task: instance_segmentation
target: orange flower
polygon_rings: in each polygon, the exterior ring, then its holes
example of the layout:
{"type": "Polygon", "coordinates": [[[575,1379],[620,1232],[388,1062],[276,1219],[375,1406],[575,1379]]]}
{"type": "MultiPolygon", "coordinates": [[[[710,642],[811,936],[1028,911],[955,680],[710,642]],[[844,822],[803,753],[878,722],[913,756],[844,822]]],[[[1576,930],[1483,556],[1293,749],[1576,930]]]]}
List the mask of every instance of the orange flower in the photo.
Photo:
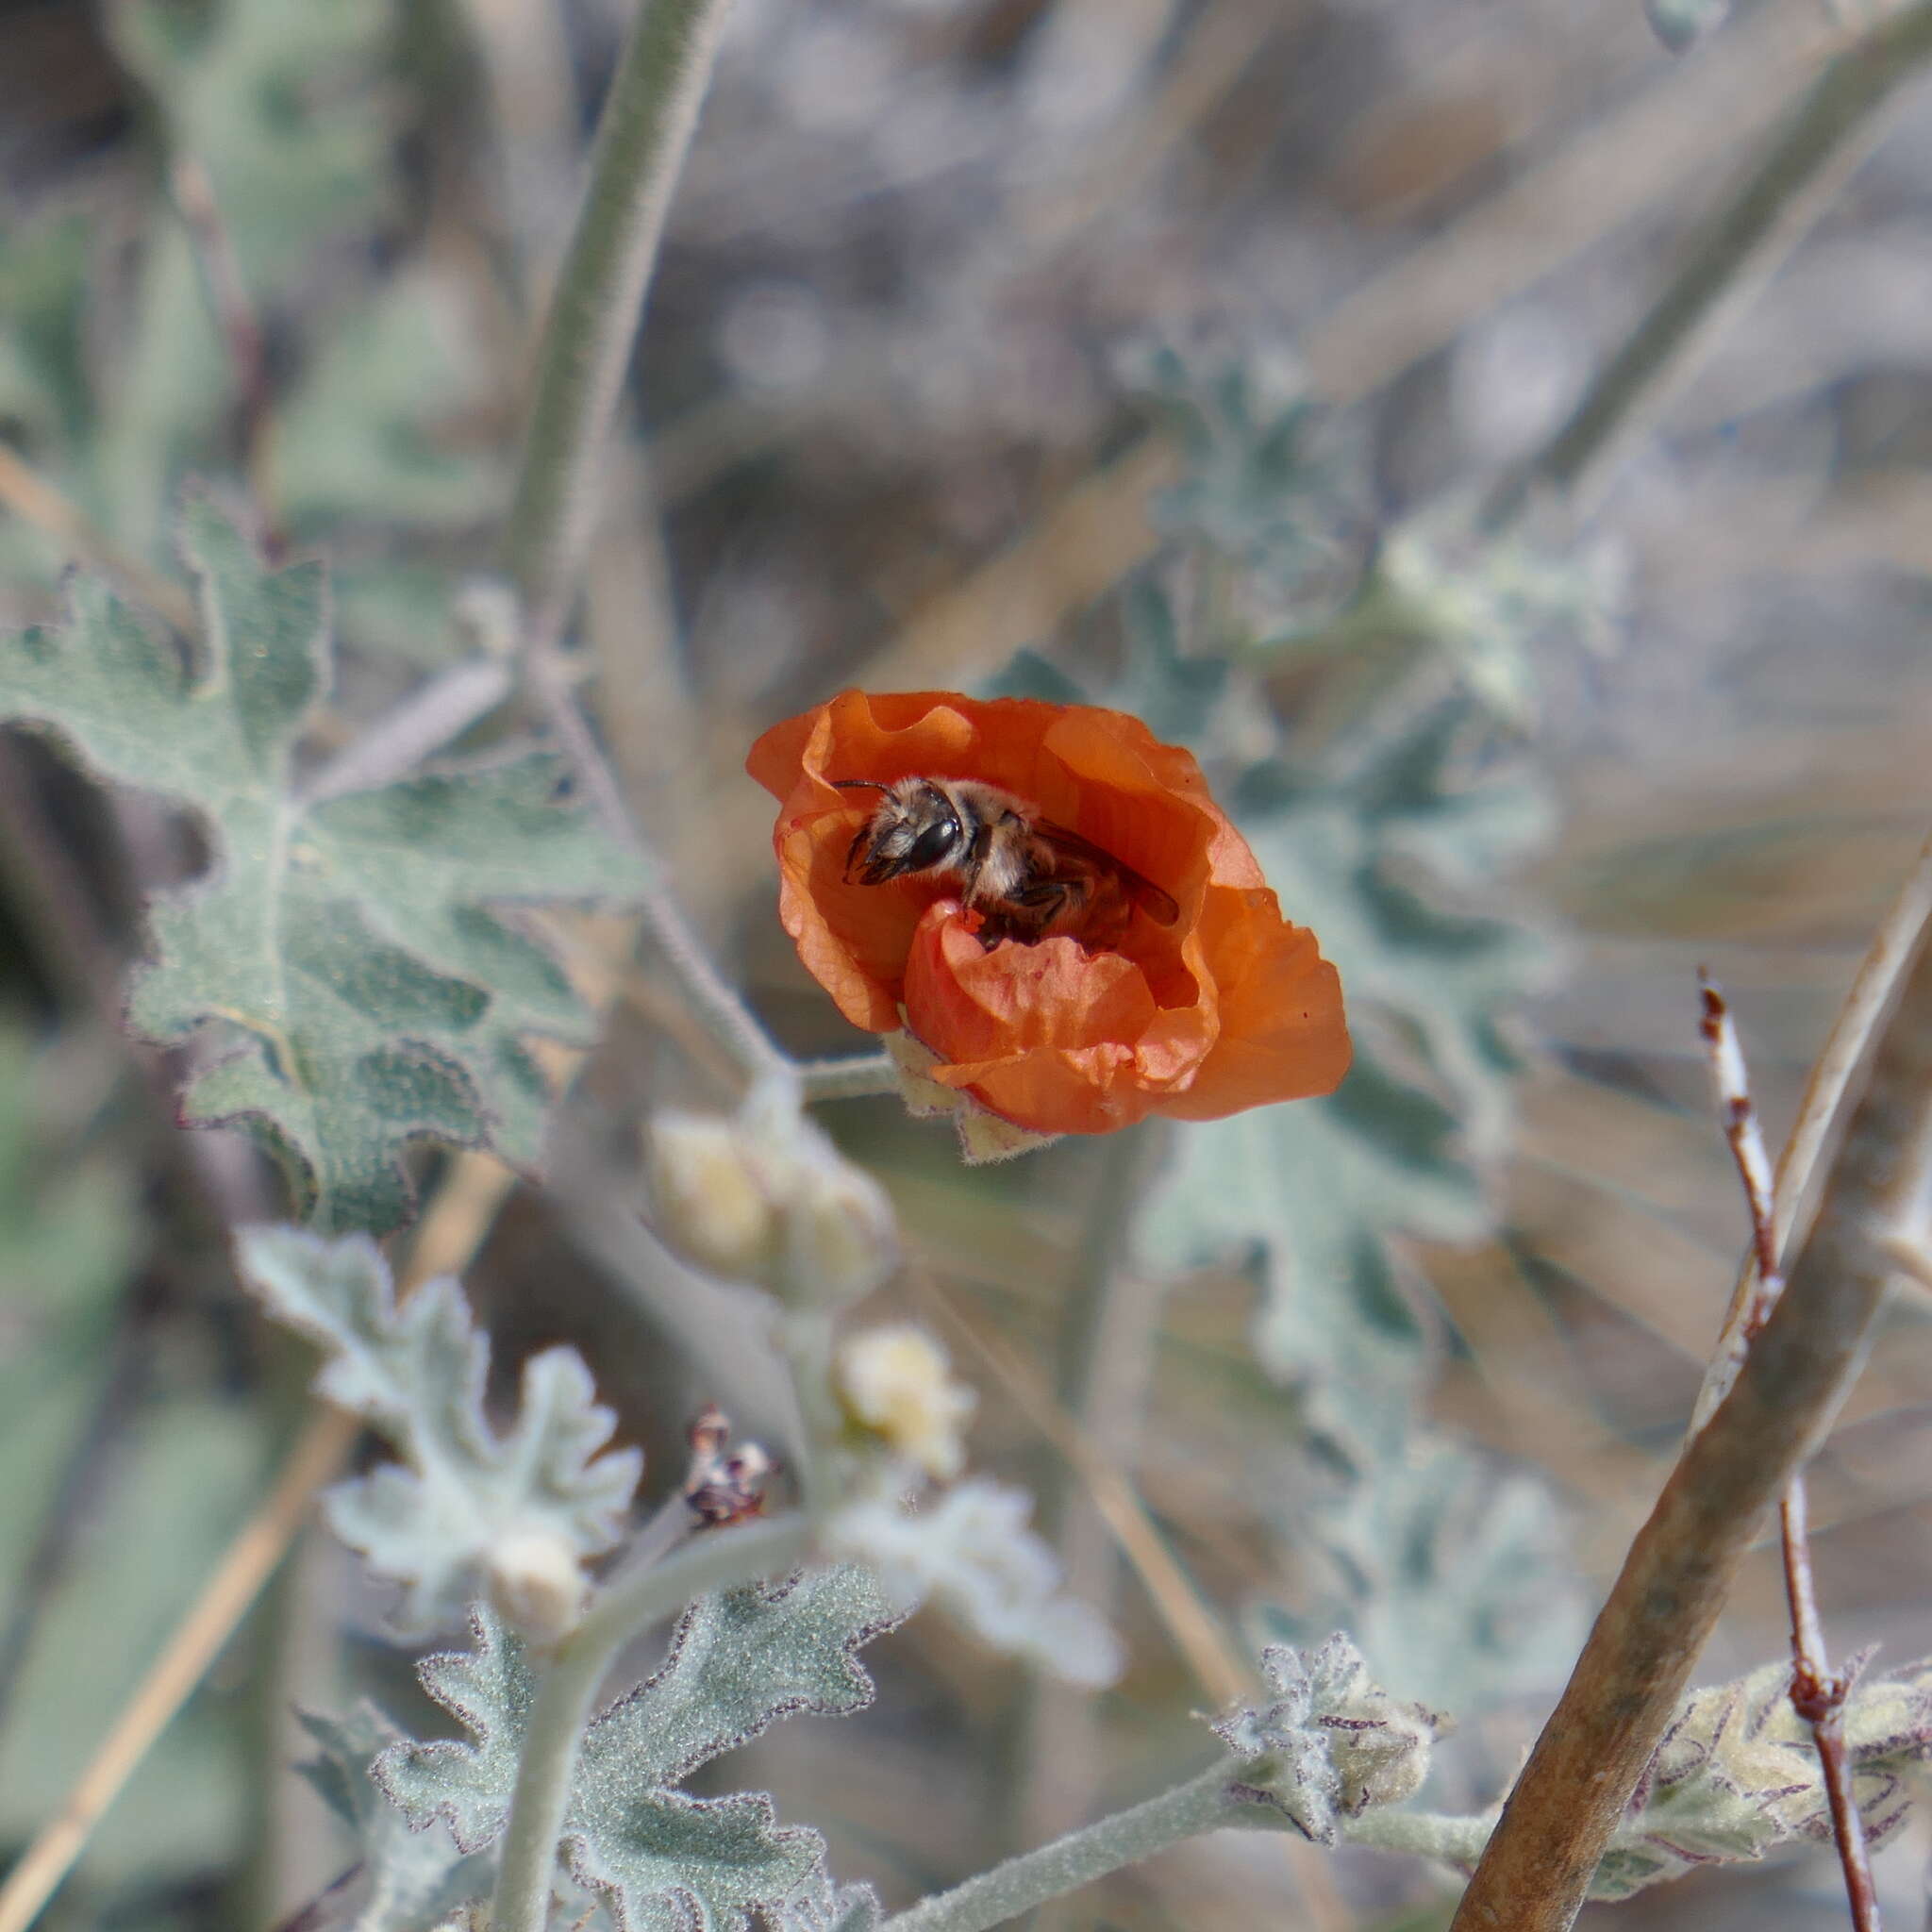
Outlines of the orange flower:
{"type": "Polygon", "coordinates": [[[747,770],[781,802],[774,836],[781,872],[781,918],[805,964],[855,1024],[881,1034],[905,1026],[941,1059],[928,1074],[1020,1126],[1045,1134],[1108,1132],[1155,1113],[1197,1121],[1336,1089],[1351,1058],[1339,979],[1310,933],[1285,921],[1249,847],[1213,801],[1191,754],[1158,742],[1137,718],[1107,709],[1020,699],[977,700],[948,692],[873,694],[851,691],[768,730],[752,748],[747,770]],[[924,873],[869,886],[844,876],[855,835],[877,804],[877,793],[839,789],[837,781],[890,782],[908,775],[979,780],[1002,788],[1166,891],[1180,909],[1172,926],[1138,912],[1112,949],[1090,948],[1070,936],[984,944],[956,874],[924,873]]]}

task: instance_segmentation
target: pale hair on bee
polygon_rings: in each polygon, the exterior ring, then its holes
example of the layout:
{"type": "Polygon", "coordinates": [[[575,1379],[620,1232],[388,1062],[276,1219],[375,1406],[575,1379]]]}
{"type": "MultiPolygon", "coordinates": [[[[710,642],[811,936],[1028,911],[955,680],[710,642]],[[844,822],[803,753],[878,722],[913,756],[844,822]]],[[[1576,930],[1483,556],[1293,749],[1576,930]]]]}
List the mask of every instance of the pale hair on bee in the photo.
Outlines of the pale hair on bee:
{"type": "Polygon", "coordinates": [[[1007,938],[1030,944],[1058,935],[1106,948],[1124,937],[1137,910],[1161,926],[1174,924],[1180,910],[1169,892],[1080,835],[1047,820],[1026,801],[985,781],[907,776],[889,783],[857,779],[829,781],[841,790],[876,791],[880,798],[853,839],[844,869],[847,881],[874,887],[897,878],[932,875],[957,883],[963,903],[983,916],[980,939],[989,947],[1007,938]]]}

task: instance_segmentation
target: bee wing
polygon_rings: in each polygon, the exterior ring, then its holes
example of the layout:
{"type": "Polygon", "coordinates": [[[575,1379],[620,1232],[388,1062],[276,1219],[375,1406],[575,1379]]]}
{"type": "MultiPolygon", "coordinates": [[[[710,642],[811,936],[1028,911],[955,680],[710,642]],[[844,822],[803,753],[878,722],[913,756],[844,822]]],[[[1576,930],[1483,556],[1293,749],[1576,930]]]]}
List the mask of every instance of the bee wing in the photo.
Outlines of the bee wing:
{"type": "Polygon", "coordinates": [[[1172,925],[1179,919],[1179,907],[1171,895],[1128,865],[1077,833],[1048,820],[1032,821],[1033,834],[1049,846],[1119,878],[1130,900],[1158,924],[1172,925]]]}

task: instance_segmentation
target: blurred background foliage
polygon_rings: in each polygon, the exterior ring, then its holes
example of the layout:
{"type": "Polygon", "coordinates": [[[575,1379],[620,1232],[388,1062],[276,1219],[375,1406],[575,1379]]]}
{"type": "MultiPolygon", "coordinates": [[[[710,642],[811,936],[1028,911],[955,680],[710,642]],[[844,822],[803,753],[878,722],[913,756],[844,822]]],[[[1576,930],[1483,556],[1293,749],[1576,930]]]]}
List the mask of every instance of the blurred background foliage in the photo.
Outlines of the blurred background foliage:
{"type": "MultiPolygon", "coordinates": [[[[1693,966],[1730,987],[1774,1135],[1927,814],[1932,483],[1932,108],[1910,95],[1827,212],[1600,479],[1588,510],[1482,532],[1478,495],[1552,433],[1825,44],[1807,0],[1764,0],[1676,58],[1624,0],[740,0],[660,269],[584,608],[595,709],[632,798],[729,969],[797,1050],[855,1046],[772,919],[767,804],[739,769],[757,730],[840,686],[996,688],[1120,704],[1198,749],[1284,898],[1344,969],[1360,1058],[1333,1101],[964,1172],[947,1134],[877,1100],[837,1104],[827,1123],[893,1190],[912,1256],[895,1300],[939,1324],[983,1393],[977,1459],[1035,1482],[1078,1582],[1114,1606],[1135,1660],[1118,1690],[1079,1707],[923,1621],[877,1651],[878,1707],[761,1741],[755,1773],[894,1903],[1150,1783],[1205,1742],[1190,1713],[1215,1699],[1103,1539],[1036,1422],[1045,1383],[1132,1475],[1225,1639],[1354,1633],[1378,1679],[1463,1715],[1433,1800],[1480,1807],[1531,1736],[1685,1423],[1743,1231],[1696,1049],[1693,966]]],[[[474,579],[491,566],[531,339],[627,8],[612,0],[10,0],[0,23],[0,620],[52,614],[78,508],[125,583],[172,576],[171,500],[192,475],[258,508],[266,537],[331,558],[341,659],[322,750],[491,636],[474,579]]],[[[195,832],[132,798],[108,811],[33,741],[0,738],[0,1847],[23,1845],[62,1793],[262,1485],[296,1412],[294,1367],[239,1303],[205,1193],[267,1209],[266,1177],[213,1136],[183,1152],[152,1067],[118,1044],[113,962],[137,948],[137,885],[194,873],[195,832]]],[[[314,1538],[93,1840],[50,1925],[264,1926],[329,1882],[345,1858],[318,1800],[284,1770],[308,1748],[290,1708],[410,1694],[351,1565],[314,1538]]],[[[506,1358],[573,1338],[660,1471],[708,1384],[686,1345],[721,1332],[625,1219],[634,1124],[647,1107],[722,1091],[646,960],[626,987],[565,1126],[601,1159],[512,1201],[471,1280],[506,1358]]],[[[1815,1531],[1833,1648],[1925,1649],[1932,1330],[1906,1306],[1813,1476],[1815,1531]]],[[[1067,1924],[1422,1926],[1444,1922],[1441,1881],[1362,1853],[1320,1875],[1249,1839],[1191,1845],[1078,1901],[1067,1924]]],[[[1634,1906],[1653,1927],[1840,1924],[1832,1864],[1817,1858],[1690,1878],[1634,1906]]],[[[1701,1675],[1710,1680],[1779,1654],[1783,1607],[1762,1551],[1701,1675]]],[[[1926,1846],[1906,1834],[1879,1860],[1890,1905],[1910,1919],[1926,1846]]]]}

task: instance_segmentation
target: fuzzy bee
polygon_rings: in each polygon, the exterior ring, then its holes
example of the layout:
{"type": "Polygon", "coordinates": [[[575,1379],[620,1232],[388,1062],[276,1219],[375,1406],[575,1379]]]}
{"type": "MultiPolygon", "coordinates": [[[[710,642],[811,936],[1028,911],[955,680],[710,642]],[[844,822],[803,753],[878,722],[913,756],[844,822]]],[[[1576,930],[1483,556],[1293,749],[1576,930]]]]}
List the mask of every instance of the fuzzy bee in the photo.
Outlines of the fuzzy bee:
{"type": "Polygon", "coordinates": [[[1124,936],[1137,909],[1160,925],[1174,925],[1180,912],[1171,894],[1078,834],[1043,819],[1026,801],[984,781],[908,776],[887,784],[862,780],[833,780],[840,789],[876,791],[880,798],[852,841],[845,869],[847,880],[873,887],[902,876],[937,875],[957,881],[964,903],[982,916],[981,940],[989,947],[1007,938],[1027,943],[1060,935],[1106,948],[1124,936]]]}

